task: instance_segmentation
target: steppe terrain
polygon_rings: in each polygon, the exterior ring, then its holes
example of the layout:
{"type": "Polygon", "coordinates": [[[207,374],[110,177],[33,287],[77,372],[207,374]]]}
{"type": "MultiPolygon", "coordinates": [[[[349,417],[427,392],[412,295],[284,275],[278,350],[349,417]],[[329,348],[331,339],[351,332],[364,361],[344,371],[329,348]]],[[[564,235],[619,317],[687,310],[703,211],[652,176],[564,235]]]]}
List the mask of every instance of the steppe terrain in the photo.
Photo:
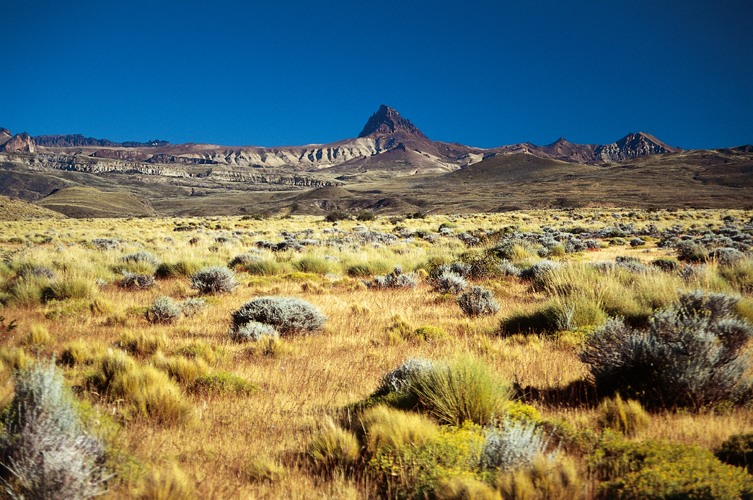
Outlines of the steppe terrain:
{"type": "MultiPolygon", "coordinates": [[[[753,334],[752,210],[748,209],[549,209],[486,214],[384,216],[334,221],[310,215],[157,217],[167,210],[153,199],[151,208],[122,197],[111,200],[111,211],[142,211],[134,218],[49,218],[34,205],[11,210],[26,215],[0,224],[0,355],[5,426],[34,443],[45,413],[24,412],[24,401],[68,411],[84,441],[72,441],[68,457],[47,453],[45,466],[64,475],[80,464],[92,488],[110,498],[750,498],[753,480],[747,471],[752,428],[750,347],[740,336],[753,334]],[[55,388],[55,369],[70,390],[34,399],[13,385],[43,379],[55,388]],[[675,371],[648,370],[636,365],[647,352],[675,371]],[[619,344],[621,338],[654,342],[645,352],[619,344]],[[247,318],[262,297],[271,304],[288,304],[247,318]],[[691,356],[656,335],[680,335],[691,356]],[[633,371],[621,372],[599,353],[612,353],[633,371]],[[610,367],[622,375],[612,380],[601,370],[610,367]],[[681,333],[662,321],[684,325],[681,333]]],[[[425,188],[472,190],[474,185],[495,186],[498,168],[542,184],[568,167],[593,170],[613,167],[564,165],[557,160],[507,154],[423,181],[425,188]]],[[[18,477],[3,476],[18,493],[36,466],[32,462],[6,461],[18,477]]],[[[77,215],[94,214],[98,206],[64,198],[65,188],[41,206],[76,205],[77,215]]],[[[659,158],[622,162],[614,170],[665,168],[659,158]]],[[[326,200],[356,197],[346,185],[321,188],[326,200]]],[[[5,432],[0,443],[8,457],[19,457],[13,432],[5,432]]],[[[446,202],[459,209],[476,207],[461,194],[446,202]]],[[[320,198],[302,190],[295,199],[301,208],[320,198]]],[[[607,200],[614,183],[605,182],[601,195],[607,200]]],[[[715,200],[712,188],[698,199],[715,200]]],[[[640,189],[624,195],[642,199],[640,189]]],[[[499,196],[497,206],[513,202],[499,196]]]]}

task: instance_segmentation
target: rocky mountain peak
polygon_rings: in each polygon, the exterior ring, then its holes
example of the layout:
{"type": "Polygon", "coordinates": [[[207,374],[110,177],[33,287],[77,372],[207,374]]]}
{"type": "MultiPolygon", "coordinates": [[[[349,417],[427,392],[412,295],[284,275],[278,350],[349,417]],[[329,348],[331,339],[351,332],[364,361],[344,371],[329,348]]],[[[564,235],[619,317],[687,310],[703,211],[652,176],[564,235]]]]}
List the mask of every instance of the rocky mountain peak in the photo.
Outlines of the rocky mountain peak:
{"type": "Polygon", "coordinates": [[[36,152],[36,144],[31,136],[28,133],[24,132],[23,133],[15,135],[0,146],[0,151],[11,152],[28,152],[32,153],[36,152]]]}
{"type": "Polygon", "coordinates": [[[0,146],[1,146],[7,142],[8,140],[12,138],[12,135],[9,130],[4,128],[0,128],[0,146]]]}
{"type": "Polygon", "coordinates": [[[672,153],[681,152],[682,148],[676,148],[668,145],[650,134],[642,132],[634,133],[630,132],[625,137],[614,143],[604,146],[600,146],[596,149],[595,153],[603,162],[607,163],[646,155],[672,153]]]}
{"type": "Polygon", "coordinates": [[[358,137],[366,137],[372,135],[391,135],[401,133],[414,136],[425,139],[428,139],[419,129],[408,120],[404,118],[394,109],[385,105],[381,105],[378,111],[371,116],[358,137]]]}

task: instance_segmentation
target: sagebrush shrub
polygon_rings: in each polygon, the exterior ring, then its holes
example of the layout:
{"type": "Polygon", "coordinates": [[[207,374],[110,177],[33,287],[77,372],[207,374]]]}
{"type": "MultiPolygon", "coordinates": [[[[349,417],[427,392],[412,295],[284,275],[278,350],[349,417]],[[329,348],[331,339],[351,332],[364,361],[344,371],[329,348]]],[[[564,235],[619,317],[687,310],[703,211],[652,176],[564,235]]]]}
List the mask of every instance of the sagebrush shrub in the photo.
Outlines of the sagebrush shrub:
{"type": "Polygon", "coordinates": [[[266,337],[271,338],[279,338],[279,333],[274,326],[254,321],[250,321],[231,331],[231,337],[235,340],[240,342],[249,341],[259,341],[266,337]]]}
{"type": "Polygon", "coordinates": [[[453,294],[459,294],[467,288],[468,284],[466,280],[460,275],[450,272],[445,272],[434,282],[434,290],[442,294],[452,293],[453,294]]]}
{"type": "Polygon", "coordinates": [[[709,258],[721,264],[726,266],[737,263],[745,258],[745,254],[742,252],[734,248],[722,247],[714,250],[709,254],[709,258]]]}
{"type": "Polygon", "coordinates": [[[401,392],[407,389],[410,383],[411,378],[415,376],[418,372],[430,370],[434,368],[434,363],[430,360],[418,358],[411,358],[392,370],[386,373],[382,378],[379,386],[375,394],[384,395],[393,392],[401,392]]]}
{"type": "Polygon", "coordinates": [[[190,285],[201,294],[207,294],[230,293],[239,285],[235,279],[235,273],[228,268],[214,266],[202,269],[190,275],[190,285]]]}
{"type": "Polygon", "coordinates": [[[465,314],[470,316],[489,315],[496,314],[500,308],[494,297],[493,291],[484,288],[480,286],[473,286],[470,290],[457,298],[457,303],[465,314]]]}
{"type": "MultiPolygon", "coordinates": [[[[531,466],[538,457],[545,455],[552,436],[547,435],[533,424],[520,421],[505,421],[499,428],[493,427],[487,431],[480,461],[480,467],[485,470],[497,469],[508,471],[531,466]]],[[[550,452],[547,458],[554,459],[556,452],[550,452]]]]}
{"type": "Polygon", "coordinates": [[[154,254],[150,252],[146,251],[138,251],[138,252],[127,254],[121,257],[121,261],[128,263],[142,263],[156,266],[160,264],[160,259],[154,254]]]}
{"type": "Polygon", "coordinates": [[[161,296],[154,299],[153,303],[150,309],[147,309],[146,316],[149,321],[155,323],[171,323],[181,318],[183,312],[180,304],[170,297],[165,296],[161,296]]]}
{"type": "Polygon", "coordinates": [[[301,299],[290,297],[265,296],[256,298],[246,303],[238,310],[232,313],[233,326],[232,330],[233,334],[237,334],[238,330],[244,325],[252,321],[273,326],[283,335],[314,332],[322,329],[327,319],[316,307],[301,299]]]}
{"type": "Polygon", "coordinates": [[[154,276],[146,273],[135,273],[126,271],[122,271],[123,277],[119,282],[119,286],[124,288],[143,289],[152,287],[154,284],[154,276]]]}
{"type": "Polygon", "coordinates": [[[403,273],[402,266],[395,266],[392,272],[383,276],[377,276],[371,281],[365,281],[365,284],[370,288],[384,289],[389,288],[415,288],[418,284],[416,273],[403,273]]]}
{"type": "Polygon", "coordinates": [[[103,494],[105,482],[109,479],[103,468],[105,450],[101,442],[83,430],[71,395],[65,387],[53,359],[49,364],[37,361],[30,369],[15,372],[15,393],[5,425],[7,431],[0,440],[0,451],[4,457],[5,467],[12,475],[8,482],[4,481],[9,497],[19,499],[86,499],[103,494]]]}
{"type": "Polygon", "coordinates": [[[746,349],[748,341],[753,335],[753,325],[734,317],[733,312],[738,298],[722,294],[706,294],[700,291],[681,295],[679,302],[674,307],[656,311],[650,316],[647,329],[635,331],[620,319],[609,320],[588,339],[580,359],[590,365],[591,374],[601,393],[619,392],[653,404],[703,406],[725,401],[737,402],[750,391],[752,382],[748,372],[753,362],[746,349]]]}

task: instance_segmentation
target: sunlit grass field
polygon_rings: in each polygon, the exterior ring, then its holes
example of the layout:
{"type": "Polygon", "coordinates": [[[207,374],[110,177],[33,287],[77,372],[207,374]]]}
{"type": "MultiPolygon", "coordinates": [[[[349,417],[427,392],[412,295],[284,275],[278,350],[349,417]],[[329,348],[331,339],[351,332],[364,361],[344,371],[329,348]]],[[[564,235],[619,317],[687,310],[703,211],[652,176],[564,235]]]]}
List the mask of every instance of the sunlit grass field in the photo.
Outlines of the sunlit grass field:
{"type": "MultiPolygon", "coordinates": [[[[599,394],[572,400],[524,396],[523,387],[541,394],[590,381],[589,367],[580,360],[584,341],[610,317],[623,316],[638,328],[654,310],[672,305],[682,293],[700,290],[741,296],[737,309],[740,318],[753,321],[753,274],[749,253],[733,267],[710,258],[702,263],[680,262],[680,266],[705,267],[690,278],[663,272],[629,273],[621,269],[595,274],[591,264],[628,257],[652,270],[657,259],[677,260],[676,249],[657,246],[658,238],[645,237],[642,245],[621,244],[612,237],[598,239],[598,247],[572,252],[552,250],[545,258],[562,266],[541,282],[507,273],[468,278],[469,283],[492,291],[499,308],[493,315],[466,316],[452,294],[435,292],[431,273],[437,266],[487,256],[506,232],[540,234],[551,229],[573,234],[630,224],[637,232],[652,225],[660,232],[678,225],[687,230],[719,231],[732,221],[745,233],[753,212],[740,210],[643,211],[586,209],[574,211],[535,211],[459,216],[398,217],[328,222],[319,217],[252,218],[247,217],[95,219],[47,219],[3,222],[0,226],[0,266],[2,405],[7,408],[13,398],[13,370],[33,366],[35,359],[54,359],[79,404],[84,426],[105,442],[110,478],[104,498],[370,498],[411,496],[405,489],[389,489],[366,461],[324,467],[312,454],[312,443],[332,426],[339,428],[358,417],[353,405],[373,394],[386,373],[410,359],[446,360],[471,359],[486,365],[500,385],[511,388],[509,397],[532,407],[542,428],[567,428],[571,435],[590,436],[603,431],[599,394]],[[272,342],[237,342],[230,334],[233,313],[255,297],[293,297],[305,300],[328,318],[322,330],[283,336],[272,342]],[[238,284],[231,292],[201,295],[191,285],[190,273],[213,266],[226,267],[249,251],[254,259],[232,266],[238,284]],[[181,303],[193,298],[204,300],[198,312],[160,323],[148,315],[159,296],[181,303]],[[418,286],[382,289],[365,283],[398,267],[415,277],[418,286]],[[121,363],[137,381],[117,393],[103,373],[105,363],[121,363]],[[144,288],[120,286],[128,273],[155,276],[153,284],[144,288]],[[301,247],[276,251],[270,247],[284,240],[301,242],[301,247]],[[555,321],[536,321],[538,311],[553,310],[555,321]],[[127,259],[140,251],[155,259],[127,259]],[[393,238],[363,238],[363,233],[389,235],[393,238]],[[476,239],[468,246],[462,234],[476,239]]],[[[649,423],[622,437],[630,443],[661,439],[714,451],[732,435],[753,432],[753,412],[746,402],[692,407],[648,407],[649,423]]],[[[587,445],[560,444],[580,482],[567,498],[598,498],[604,494],[587,445]]],[[[520,244],[508,261],[524,271],[542,259],[535,246],[520,244]]],[[[515,497],[499,478],[480,485],[478,495],[515,497]]],[[[440,477],[443,487],[427,496],[465,499],[440,477]]]]}

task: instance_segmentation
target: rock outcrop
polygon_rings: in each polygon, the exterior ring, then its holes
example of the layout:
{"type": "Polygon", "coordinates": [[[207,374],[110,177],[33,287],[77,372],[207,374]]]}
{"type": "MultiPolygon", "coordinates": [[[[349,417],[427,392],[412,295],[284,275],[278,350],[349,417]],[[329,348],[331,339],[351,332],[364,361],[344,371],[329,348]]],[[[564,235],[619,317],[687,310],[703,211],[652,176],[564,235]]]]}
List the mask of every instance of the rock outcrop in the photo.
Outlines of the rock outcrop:
{"type": "MultiPolygon", "coordinates": [[[[24,132],[13,136],[0,146],[0,151],[11,152],[27,152],[32,153],[36,152],[36,143],[28,133],[24,132]]],[[[5,128],[4,131],[9,133],[5,128]]]]}

